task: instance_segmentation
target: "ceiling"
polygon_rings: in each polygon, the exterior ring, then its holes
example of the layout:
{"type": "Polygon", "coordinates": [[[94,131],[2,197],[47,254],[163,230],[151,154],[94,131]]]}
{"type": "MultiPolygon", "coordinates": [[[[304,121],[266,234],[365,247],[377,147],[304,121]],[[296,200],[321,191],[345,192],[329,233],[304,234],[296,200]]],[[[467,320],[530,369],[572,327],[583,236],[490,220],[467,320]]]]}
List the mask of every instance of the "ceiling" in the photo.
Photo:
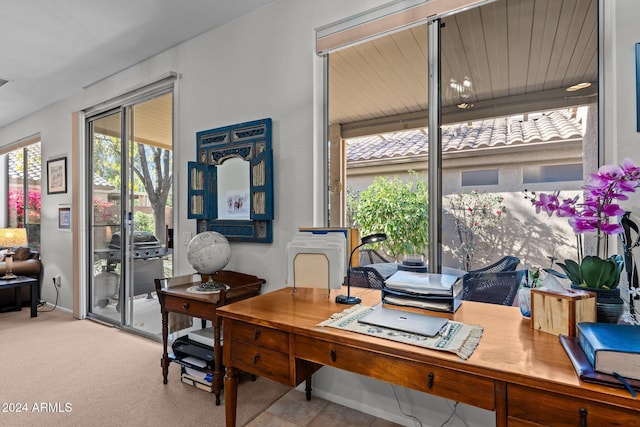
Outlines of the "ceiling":
{"type": "MultiPolygon", "coordinates": [[[[492,3],[444,18],[440,37],[442,49],[441,64],[442,121],[449,123],[553,109],[596,102],[598,70],[597,0],[499,0],[492,3]],[[570,86],[582,82],[592,83],[590,87],[573,92],[565,90],[570,86]]],[[[427,126],[427,27],[422,25],[330,54],[329,63],[329,124],[341,124],[343,137],[349,137],[423,127],[427,126]]]]}
{"type": "MultiPolygon", "coordinates": [[[[135,0],[56,0],[0,0],[0,35],[5,42],[0,48],[0,79],[10,80],[0,90],[0,127],[42,108],[117,72],[272,1],[268,0],[135,0]]],[[[596,102],[597,92],[597,0],[499,0],[493,3],[445,18],[441,33],[442,55],[442,118],[446,124],[596,102]],[[591,87],[574,92],[566,92],[567,87],[580,82],[591,82],[591,87]],[[458,104],[467,104],[467,109],[458,108],[458,104]]],[[[427,28],[423,25],[333,53],[329,60],[329,119],[331,124],[341,124],[344,137],[426,127],[427,101],[427,28]]],[[[149,118],[149,133],[141,126],[137,132],[147,143],[170,144],[170,127],[161,131],[153,121],[167,122],[162,114],[170,114],[170,99],[165,98],[141,107],[149,118]],[[161,112],[152,111],[156,104],[161,112]]]]}
{"type": "Polygon", "coordinates": [[[0,0],[0,39],[4,41],[0,47],[0,79],[9,81],[0,87],[0,127],[64,98],[85,87],[251,11],[273,0],[193,0],[184,1],[170,0],[55,0],[0,0]]]}

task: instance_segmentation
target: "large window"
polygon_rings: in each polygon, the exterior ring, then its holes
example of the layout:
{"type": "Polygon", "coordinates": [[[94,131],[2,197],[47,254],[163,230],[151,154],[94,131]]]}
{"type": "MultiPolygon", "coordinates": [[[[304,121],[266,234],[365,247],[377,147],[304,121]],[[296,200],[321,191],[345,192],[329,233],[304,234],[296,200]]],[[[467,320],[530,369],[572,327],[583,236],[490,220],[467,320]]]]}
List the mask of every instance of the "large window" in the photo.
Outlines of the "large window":
{"type": "Polygon", "coordinates": [[[32,249],[39,250],[40,246],[41,189],[41,143],[37,142],[10,152],[6,155],[7,209],[7,227],[16,228],[26,228],[29,244],[32,249]]]}
{"type": "MultiPolygon", "coordinates": [[[[428,181],[430,144],[428,63],[436,61],[440,72],[439,98],[442,160],[439,174],[442,190],[441,210],[429,209],[429,216],[440,215],[442,227],[441,243],[443,264],[455,267],[476,268],[507,255],[517,255],[528,266],[549,267],[549,258],[572,255],[573,234],[565,221],[554,223],[545,218],[538,218],[523,194],[523,190],[546,191],[553,189],[578,190],[583,178],[577,175],[595,168],[598,157],[597,141],[598,61],[597,0],[579,0],[572,2],[551,2],[539,0],[500,0],[444,17],[438,32],[439,44],[428,43],[432,34],[427,23],[328,53],[329,225],[359,226],[351,221],[358,198],[378,177],[397,178],[408,184],[418,178],[428,181]],[[501,219],[485,218],[487,228],[474,217],[468,223],[456,217],[463,194],[474,203],[492,201],[501,219]],[[471,234],[473,246],[464,247],[471,234]],[[564,247],[568,253],[551,252],[564,247]]],[[[390,199],[380,193],[380,202],[390,199]]]]}

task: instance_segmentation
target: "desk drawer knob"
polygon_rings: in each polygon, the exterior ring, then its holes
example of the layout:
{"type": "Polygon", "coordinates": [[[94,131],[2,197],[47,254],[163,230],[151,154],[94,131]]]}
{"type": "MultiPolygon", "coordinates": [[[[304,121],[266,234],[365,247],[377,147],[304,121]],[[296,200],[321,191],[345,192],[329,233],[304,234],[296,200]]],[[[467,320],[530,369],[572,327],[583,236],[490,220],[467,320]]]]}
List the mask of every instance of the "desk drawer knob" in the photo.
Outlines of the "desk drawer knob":
{"type": "Polygon", "coordinates": [[[332,362],[336,362],[337,354],[335,349],[331,349],[330,351],[330,355],[332,362]]]}
{"type": "Polygon", "coordinates": [[[588,413],[587,409],[584,408],[580,408],[579,413],[580,411],[581,423],[581,427],[586,427],[587,425],[587,417],[588,413]]]}
{"type": "Polygon", "coordinates": [[[254,333],[254,341],[257,341],[258,337],[259,338],[261,331],[257,329],[256,329],[254,333]]]}
{"type": "Polygon", "coordinates": [[[257,353],[254,355],[254,359],[253,361],[254,365],[257,364],[258,361],[260,357],[260,355],[261,354],[257,353]]]}
{"type": "Polygon", "coordinates": [[[429,373],[428,376],[428,389],[431,389],[433,385],[434,378],[434,374],[433,373],[429,373]]]}
{"type": "Polygon", "coordinates": [[[183,309],[188,309],[189,305],[189,304],[185,302],[185,303],[182,304],[183,309]]]}

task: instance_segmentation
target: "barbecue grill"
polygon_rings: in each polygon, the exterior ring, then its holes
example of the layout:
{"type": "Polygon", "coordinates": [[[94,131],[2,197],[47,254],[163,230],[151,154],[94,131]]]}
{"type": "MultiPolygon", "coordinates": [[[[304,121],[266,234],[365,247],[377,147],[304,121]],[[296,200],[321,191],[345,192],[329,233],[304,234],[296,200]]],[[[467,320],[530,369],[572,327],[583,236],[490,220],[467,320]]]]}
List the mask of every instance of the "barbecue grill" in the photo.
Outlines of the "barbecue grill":
{"type": "MultiPolygon", "coordinates": [[[[133,257],[133,295],[139,295],[146,294],[150,299],[151,293],[155,291],[155,284],[154,279],[163,277],[163,258],[166,254],[166,249],[152,233],[144,231],[135,231],[132,233],[133,243],[132,253],[133,257]]],[[[115,272],[117,264],[121,262],[121,236],[120,232],[115,232],[110,241],[105,249],[98,249],[94,251],[96,257],[107,261],[105,271],[96,277],[96,279],[103,274],[107,273],[118,276],[117,282],[120,282],[119,277],[115,272]]],[[[112,295],[100,295],[98,305],[104,304],[104,298],[112,295]]],[[[102,280],[96,280],[97,286],[102,284],[102,280]]],[[[109,282],[113,282],[113,277],[111,277],[109,282]]]]}
{"type": "MultiPolygon", "coordinates": [[[[166,253],[166,249],[152,233],[144,231],[133,231],[133,259],[145,259],[163,257],[166,253]]],[[[108,251],[101,252],[100,258],[118,262],[120,261],[121,236],[119,232],[114,232],[108,246],[108,251]]]]}

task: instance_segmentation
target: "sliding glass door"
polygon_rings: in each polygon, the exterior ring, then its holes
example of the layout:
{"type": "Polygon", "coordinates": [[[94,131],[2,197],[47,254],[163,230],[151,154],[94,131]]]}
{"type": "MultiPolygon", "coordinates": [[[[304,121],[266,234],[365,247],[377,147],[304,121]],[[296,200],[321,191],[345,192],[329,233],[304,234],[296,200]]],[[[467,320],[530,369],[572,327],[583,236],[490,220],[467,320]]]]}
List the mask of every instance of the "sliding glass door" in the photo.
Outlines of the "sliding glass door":
{"type": "Polygon", "coordinates": [[[159,305],[154,289],[154,279],[171,275],[172,264],[171,251],[167,246],[167,225],[171,224],[172,140],[172,93],[168,93],[122,106],[87,119],[87,134],[89,138],[91,174],[93,181],[88,199],[92,202],[88,209],[92,269],[88,291],[88,315],[118,326],[156,337],[161,333],[161,321],[159,305]]]}

